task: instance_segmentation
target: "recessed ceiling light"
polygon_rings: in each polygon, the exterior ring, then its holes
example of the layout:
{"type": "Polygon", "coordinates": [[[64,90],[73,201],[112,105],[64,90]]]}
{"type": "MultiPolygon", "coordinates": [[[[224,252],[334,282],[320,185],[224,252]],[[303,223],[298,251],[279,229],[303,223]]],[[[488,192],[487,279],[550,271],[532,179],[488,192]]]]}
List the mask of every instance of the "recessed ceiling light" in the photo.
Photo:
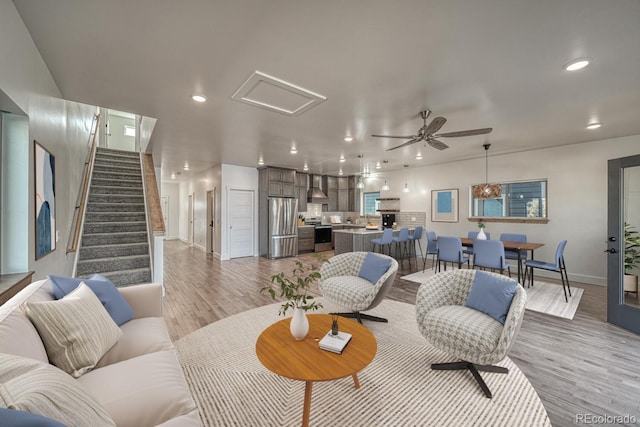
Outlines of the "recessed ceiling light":
{"type": "Polygon", "coordinates": [[[572,61],[564,66],[564,69],[568,71],[576,71],[585,68],[590,63],[590,59],[588,58],[582,58],[572,61]]]}
{"type": "Polygon", "coordinates": [[[344,156],[345,155],[341,155],[340,160],[340,162],[345,162],[346,160],[344,156]]]}
{"type": "Polygon", "coordinates": [[[309,169],[307,164],[304,164],[303,170],[305,171],[309,171],[307,170],[309,169]]]}
{"type": "Polygon", "coordinates": [[[206,96],[199,94],[196,94],[192,95],[192,100],[196,101],[197,102],[202,103],[206,102],[207,98],[206,96]]]}
{"type": "Polygon", "coordinates": [[[187,171],[190,169],[189,164],[188,162],[185,162],[184,166],[184,170],[188,170],[187,171]]]}
{"type": "Polygon", "coordinates": [[[378,161],[376,164],[376,169],[380,169],[382,167],[380,162],[378,161]]]}
{"type": "Polygon", "coordinates": [[[176,179],[176,175],[173,171],[171,175],[171,179],[175,180],[176,179]]]}
{"type": "Polygon", "coordinates": [[[602,124],[598,122],[594,122],[587,125],[586,128],[587,129],[591,130],[600,128],[602,125],[602,124]]]}
{"type": "Polygon", "coordinates": [[[417,160],[421,160],[423,158],[421,153],[419,151],[416,156],[416,157],[417,160]]]}
{"type": "Polygon", "coordinates": [[[351,136],[346,136],[344,139],[345,142],[351,142],[353,141],[353,137],[351,136]]]}
{"type": "Polygon", "coordinates": [[[292,147],[290,151],[291,154],[297,154],[298,151],[296,147],[292,147]]]}
{"type": "Polygon", "coordinates": [[[261,157],[258,162],[258,165],[264,165],[264,161],[261,157]]]}
{"type": "Polygon", "coordinates": [[[342,169],[339,170],[339,175],[341,175],[341,177],[344,173],[342,169]]]}

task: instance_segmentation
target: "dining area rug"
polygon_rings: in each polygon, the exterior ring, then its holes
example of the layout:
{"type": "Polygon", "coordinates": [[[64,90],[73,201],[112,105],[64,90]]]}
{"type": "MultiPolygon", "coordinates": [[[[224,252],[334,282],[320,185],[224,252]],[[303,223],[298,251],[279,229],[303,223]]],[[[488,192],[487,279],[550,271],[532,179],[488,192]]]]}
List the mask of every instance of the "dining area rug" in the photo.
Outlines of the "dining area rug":
{"type": "MultiPolygon", "coordinates": [[[[563,287],[559,285],[542,281],[538,279],[534,279],[534,285],[530,287],[523,287],[527,293],[526,309],[566,319],[573,319],[578,307],[584,291],[584,289],[571,286],[571,292],[572,296],[568,298],[568,302],[565,301],[563,287]]],[[[424,283],[435,274],[430,268],[429,270],[421,271],[400,277],[401,279],[418,283],[424,283]]]]}
{"type": "MultiPolygon", "coordinates": [[[[546,411],[538,395],[526,377],[509,357],[498,364],[509,368],[509,374],[481,373],[495,397],[487,399],[468,371],[436,371],[430,369],[430,363],[451,362],[451,357],[431,346],[420,334],[416,322],[414,305],[387,299],[368,313],[389,319],[389,323],[365,322],[376,338],[378,346],[374,360],[358,374],[361,389],[355,389],[352,377],[314,384],[311,398],[310,425],[317,426],[455,426],[551,426],[546,411]]],[[[255,348],[256,340],[262,331],[281,318],[277,314],[281,304],[277,303],[239,313],[206,326],[182,338],[175,343],[187,382],[198,406],[203,424],[207,426],[297,426],[301,425],[305,383],[281,377],[265,369],[257,358],[255,348]]],[[[318,299],[324,306],[319,312],[328,313],[339,309],[322,298],[318,299]]],[[[341,323],[355,321],[350,319],[340,319],[341,323]]]]}

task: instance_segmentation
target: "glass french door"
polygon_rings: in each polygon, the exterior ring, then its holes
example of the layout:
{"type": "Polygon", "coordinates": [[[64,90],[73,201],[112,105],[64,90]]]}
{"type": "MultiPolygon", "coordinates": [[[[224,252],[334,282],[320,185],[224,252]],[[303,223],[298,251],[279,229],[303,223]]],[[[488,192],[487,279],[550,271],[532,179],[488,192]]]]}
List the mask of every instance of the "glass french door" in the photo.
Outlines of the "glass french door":
{"type": "Polygon", "coordinates": [[[638,286],[638,276],[640,272],[640,259],[633,256],[633,249],[637,250],[640,258],[640,247],[632,247],[630,239],[634,236],[640,236],[640,155],[608,160],[608,220],[607,265],[607,320],[612,323],[636,333],[640,333],[640,302],[638,286]]]}

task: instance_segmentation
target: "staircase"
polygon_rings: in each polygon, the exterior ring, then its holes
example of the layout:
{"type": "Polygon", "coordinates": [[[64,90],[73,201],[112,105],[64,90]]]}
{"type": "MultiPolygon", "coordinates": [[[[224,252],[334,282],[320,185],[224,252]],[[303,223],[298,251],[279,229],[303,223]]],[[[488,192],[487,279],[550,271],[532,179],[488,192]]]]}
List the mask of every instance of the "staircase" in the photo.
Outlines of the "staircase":
{"type": "Polygon", "coordinates": [[[123,286],[151,281],[150,257],[140,158],[138,153],[102,148],[97,148],[87,204],[76,272],[76,276],[86,278],[97,272],[106,277],[118,286],[123,286]]]}

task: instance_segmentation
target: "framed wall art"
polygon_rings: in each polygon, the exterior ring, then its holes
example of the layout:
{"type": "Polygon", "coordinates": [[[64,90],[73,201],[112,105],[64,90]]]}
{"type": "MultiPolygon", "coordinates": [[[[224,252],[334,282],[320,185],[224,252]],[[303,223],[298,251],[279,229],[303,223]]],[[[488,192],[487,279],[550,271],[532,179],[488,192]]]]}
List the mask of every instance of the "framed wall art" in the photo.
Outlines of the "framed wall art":
{"type": "Polygon", "coordinates": [[[447,189],[445,190],[432,190],[431,201],[432,202],[431,209],[431,222],[458,222],[458,189],[447,189]]]}
{"type": "Polygon", "coordinates": [[[34,139],[35,208],[35,256],[36,260],[48,254],[56,249],[56,214],[55,191],[55,157],[34,139]]]}

